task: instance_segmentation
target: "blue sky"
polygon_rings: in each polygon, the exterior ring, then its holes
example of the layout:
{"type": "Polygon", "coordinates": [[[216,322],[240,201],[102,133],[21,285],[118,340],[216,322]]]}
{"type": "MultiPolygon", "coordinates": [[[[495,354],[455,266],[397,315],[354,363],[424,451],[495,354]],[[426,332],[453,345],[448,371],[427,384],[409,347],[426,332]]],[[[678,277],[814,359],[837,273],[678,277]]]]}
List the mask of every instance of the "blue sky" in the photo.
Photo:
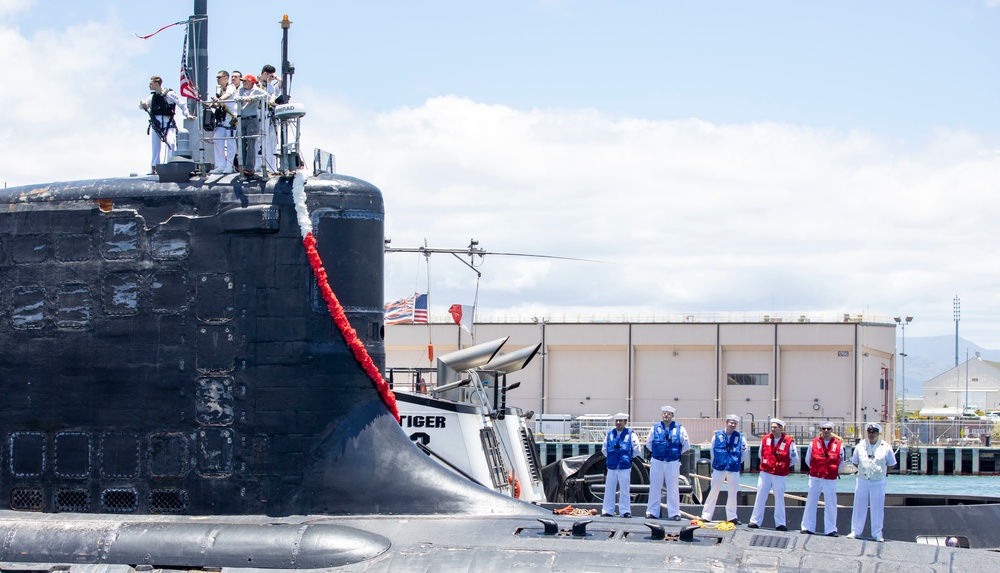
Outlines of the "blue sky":
{"type": "MultiPolygon", "coordinates": [[[[452,94],[483,102],[520,108],[593,108],[609,114],[654,119],[696,118],[713,122],[770,121],[836,128],[867,128],[914,138],[936,127],[997,130],[997,114],[983,114],[997,94],[1000,13],[988,0],[815,2],[550,1],[472,3],[463,1],[287,2],[209,0],[212,66],[260,69],[260,62],[277,60],[279,37],[276,22],[284,12],[293,20],[293,59],[312,85],[379,111],[422,104],[427,98],[452,94]]],[[[144,3],[107,0],[68,3],[55,0],[6,0],[10,20],[26,36],[93,22],[114,22],[124,31],[145,34],[191,13],[192,0],[164,0],[154,14],[144,3]]],[[[149,40],[135,66],[172,69],[180,32],[176,28],[149,40]]]]}
{"type": "MultiPolygon", "coordinates": [[[[607,265],[486,257],[479,292],[480,313],[514,315],[645,315],[675,313],[867,313],[916,316],[907,334],[932,336],[953,333],[952,297],[962,296],[962,336],[988,348],[1000,348],[1000,269],[995,268],[1000,166],[1000,33],[998,0],[800,2],[546,1],[470,2],[210,1],[210,67],[257,72],[264,63],[278,64],[281,14],[292,19],[291,58],[298,69],[292,94],[308,108],[305,142],[337,153],[339,171],[373,181],[386,194],[386,232],[396,246],[462,247],[474,236],[490,250],[540,253],[611,261],[607,265]]],[[[155,5],[131,1],[0,0],[0,50],[13,85],[0,98],[10,117],[0,128],[0,176],[7,185],[123,174],[143,170],[148,144],[137,102],[154,72],[175,88],[182,31],[172,28],[145,42],[134,38],[191,14],[191,0],[166,0],[155,5]]],[[[430,273],[431,313],[475,298],[475,276],[457,261],[435,257],[430,273]]],[[[417,256],[391,255],[387,259],[386,299],[427,289],[427,270],[417,256]]]]}

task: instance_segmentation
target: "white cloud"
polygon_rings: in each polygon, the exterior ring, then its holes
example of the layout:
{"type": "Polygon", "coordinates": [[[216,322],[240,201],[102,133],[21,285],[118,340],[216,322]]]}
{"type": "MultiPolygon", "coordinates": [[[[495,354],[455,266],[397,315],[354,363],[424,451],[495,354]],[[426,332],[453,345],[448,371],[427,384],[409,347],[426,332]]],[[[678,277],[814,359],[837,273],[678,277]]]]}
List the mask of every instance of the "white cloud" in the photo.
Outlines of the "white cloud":
{"type": "Polygon", "coordinates": [[[0,0],[0,16],[26,11],[34,5],[35,0],[0,0]]]}
{"type": "MultiPolygon", "coordinates": [[[[923,312],[926,322],[939,313],[938,328],[951,317],[935,309],[948,306],[955,290],[990,299],[1000,273],[986,262],[996,249],[991,223],[1000,214],[991,197],[1000,173],[1000,159],[988,142],[971,133],[939,132],[920,144],[892,141],[864,131],[843,132],[769,123],[718,125],[696,120],[662,121],[608,117],[592,110],[516,110],[449,96],[375,117],[374,127],[351,122],[336,124],[316,113],[311,127],[333,135],[322,145],[338,149],[340,170],[370,180],[384,190],[388,233],[396,246],[415,246],[428,237],[432,246],[462,247],[474,236],[487,249],[601,259],[615,264],[519,261],[486,257],[480,301],[484,308],[575,308],[600,313],[606,310],[653,311],[834,310],[848,312],[923,312]]],[[[474,297],[475,275],[455,261],[441,258],[432,263],[432,307],[474,297]]],[[[410,291],[417,257],[388,256],[387,298],[410,291]]]]}
{"type": "Polygon", "coordinates": [[[17,62],[11,83],[18,88],[0,91],[0,106],[8,114],[0,130],[0,147],[8,151],[0,157],[0,168],[6,184],[15,185],[65,179],[76,179],[126,174],[143,168],[143,162],[148,160],[148,139],[138,101],[145,93],[135,89],[148,80],[133,69],[134,58],[147,49],[115,21],[87,23],[61,30],[43,29],[28,38],[16,28],[0,27],[0,50],[8,61],[17,62]],[[137,83],[135,77],[143,77],[143,83],[137,83]]]}
{"type": "MultiPolygon", "coordinates": [[[[917,316],[909,331],[915,336],[943,334],[951,329],[951,298],[958,292],[963,298],[963,335],[987,347],[1000,348],[993,325],[1000,316],[994,223],[998,218],[995,181],[1000,181],[1000,146],[973,132],[939,131],[918,142],[895,141],[867,131],[840,131],[766,122],[721,124],[692,119],[661,121],[607,115],[593,109],[516,109],[449,96],[429,99],[422,105],[374,115],[300,84],[296,96],[308,106],[303,143],[337,153],[339,171],[371,181],[384,191],[387,234],[396,246],[464,247],[473,236],[488,250],[598,259],[612,264],[490,257],[482,261],[479,303],[486,311],[549,313],[821,311],[903,313],[917,316]]],[[[119,175],[145,170],[149,145],[142,113],[135,107],[150,72],[141,64],[149,47],[113,20],[25,35],[14,27],[0,27],[0,53],[18,64],[15,84],[26,89],[0,91],[0,104],[9,114],[0,127],[0,173],[7,185],[119,175]]],[[[432,260],[432,313],[475,298],[476,275],[451,256],[432,260]]],[[[415,255],[387,256],[386,299],[425,289],[415,255]]]]}

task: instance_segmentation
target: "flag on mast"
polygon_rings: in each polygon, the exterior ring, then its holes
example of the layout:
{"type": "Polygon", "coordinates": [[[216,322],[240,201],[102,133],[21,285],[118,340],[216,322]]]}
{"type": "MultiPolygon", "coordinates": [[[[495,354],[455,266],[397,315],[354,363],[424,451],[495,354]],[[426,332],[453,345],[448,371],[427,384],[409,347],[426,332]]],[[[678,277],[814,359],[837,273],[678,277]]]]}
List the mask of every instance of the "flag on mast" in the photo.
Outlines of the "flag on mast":
{"type": "Polygon", "coordinates": [[[449,312],[454,322],[466,331],[471,334],[471,328],[473,324],[474,307],[468,305],[454,304],[449,307],[449,312]]]}
{"type": "Polygon", "coordinates": [[[427,294],[414,293],[413,295],[385,304],[384,308],[386,325],[397,324],[424,324],[428,323],[427,301],[427,294]]]}
{"type": "Polygon", "coordinates": [[[195,83],[192,79],[188,65],[187,56],[189,24],[185,29],[183,46],[180,76],[180,84],[179,91],[181,96],[189,99],[196,100],[200,99],[195,83]]]}

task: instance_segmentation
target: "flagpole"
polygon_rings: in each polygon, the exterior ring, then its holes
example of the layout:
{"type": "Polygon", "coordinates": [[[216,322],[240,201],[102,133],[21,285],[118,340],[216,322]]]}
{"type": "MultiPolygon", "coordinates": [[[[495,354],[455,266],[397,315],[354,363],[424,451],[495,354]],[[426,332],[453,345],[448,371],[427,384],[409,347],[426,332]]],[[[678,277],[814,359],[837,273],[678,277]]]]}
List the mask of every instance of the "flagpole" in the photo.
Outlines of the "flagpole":
{"type": "Polygon", "coordinates": [[[433,357],[433,344],[432,340],[433,330],[429,319],[430,311],[429,305],[431,289],[431,264],[430,254],[425,255],[427,287],[426,289],[427,297],[427,308],[428,318],[427,322],[428,340],[428,365],[433,368],[434,364],[433,357]]]}

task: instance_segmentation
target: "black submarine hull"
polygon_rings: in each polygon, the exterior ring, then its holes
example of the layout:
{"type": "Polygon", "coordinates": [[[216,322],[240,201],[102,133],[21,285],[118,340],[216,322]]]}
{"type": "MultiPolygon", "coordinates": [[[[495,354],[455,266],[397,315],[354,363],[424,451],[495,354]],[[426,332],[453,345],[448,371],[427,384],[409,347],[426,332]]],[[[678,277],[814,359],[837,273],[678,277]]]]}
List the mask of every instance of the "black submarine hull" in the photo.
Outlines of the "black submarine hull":
{"type": "MultiPolygon", "coordinates": [[[[334,323],[320,293],[297,224],[290,177],[248,180],[232,176],[165,184],[150,178],[112,179],[11,188],[0,191],[0,365],[0,423],[7,445],[0,475],[0,506],[23,511],[135,514],[246,515],[470,512],[502,513],[520,510],[520,504],[490,493],[431,463],[410,443],[334,323]]],[[[380,190],[362,180],[324,173],[305,180],[306,199],[318,250],[331,286],[357,336],[379,370],[383,370],[383,203],[380,190]]]]}

